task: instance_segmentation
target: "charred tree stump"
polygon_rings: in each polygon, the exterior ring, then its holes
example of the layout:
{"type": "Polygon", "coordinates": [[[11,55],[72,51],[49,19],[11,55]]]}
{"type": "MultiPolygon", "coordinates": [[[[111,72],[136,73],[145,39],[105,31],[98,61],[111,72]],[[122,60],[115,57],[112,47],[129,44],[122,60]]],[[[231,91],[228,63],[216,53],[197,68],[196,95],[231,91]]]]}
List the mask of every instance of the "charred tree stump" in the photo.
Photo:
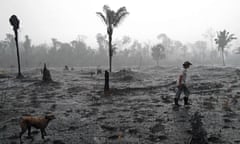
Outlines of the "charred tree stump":
{"type": "Polygon", "coordinates": [[[98,68],[97,71],[97,75],[102,74],[102,70],[98,68]]]}
{"type": "Polygon", "coordinates": [[[42,80],[45,82],[53,81],[52,80],[51,75],[49,70],[47,68],[45,63],[44,65],[43,72],[43,76],[42,80]]]}
{"type": "Polygon", "coordinates": [[[66,65],[65,64],[64,70],[69,71],[69,67],[66,65]]]}
{"type": "Polygon", "coordinates": [[[109,91],[109,72],[107,71],[105,71],[105,83],[104,90],[105,92],[109,91]]]}

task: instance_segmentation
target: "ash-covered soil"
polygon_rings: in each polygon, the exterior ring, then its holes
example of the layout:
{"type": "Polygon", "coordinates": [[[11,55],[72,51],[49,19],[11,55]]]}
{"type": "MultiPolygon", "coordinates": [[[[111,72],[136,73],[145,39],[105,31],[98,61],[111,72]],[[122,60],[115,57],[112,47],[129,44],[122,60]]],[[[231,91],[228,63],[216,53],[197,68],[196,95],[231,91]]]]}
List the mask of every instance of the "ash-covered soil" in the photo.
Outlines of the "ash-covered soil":
{"type": "MultiPolygon", "coordinates": [[[[0,76],[0,144],[14,144],[19,143],[19,131],[20,133],[19,120],[22,115],[44,115],[48,113],[52,113],[57,117],[46,127],[47,136],[42,141],[40,131],[32,128],[32,133],[33,139],[27,139],[27,131],[23,136],[23,141],[27,144],[104,144],[168,144],[184,144],[188,142],[192,134],[191,124],[190,119],[197,110],[202,116],[203,127],[207,133],[207,138],[209,143],[236,144],[240,143],[240,72],[239,68],[225,67],[199,66],[197,67],[191,67],[188,72],[189,80],[189,88],[191,92],[190,101],[193,104],[189,107],[182,106],[178,108],[173,105],[173,99],[175,94],[176,80],[178,75],[181,71],[181,67],[155,67],[138,70],[121,70],[111,73],[110,78],[110,82],[111,92],[107,94],[103,93],[104,83],[104,74],[97,75],[92,73],[96,69],[86,68],[76,68],[72,71],[65,71],[59,68],[49,68],[54,82],[48,83],[41,82],[42,77],[39,69],[27,69],[23,71],[24,79],[15,79],[15,74],[13,70],[5,69],[1,69],[0,76]]],[[[184,105],[182,98],[180,104],[184,105]]]]}

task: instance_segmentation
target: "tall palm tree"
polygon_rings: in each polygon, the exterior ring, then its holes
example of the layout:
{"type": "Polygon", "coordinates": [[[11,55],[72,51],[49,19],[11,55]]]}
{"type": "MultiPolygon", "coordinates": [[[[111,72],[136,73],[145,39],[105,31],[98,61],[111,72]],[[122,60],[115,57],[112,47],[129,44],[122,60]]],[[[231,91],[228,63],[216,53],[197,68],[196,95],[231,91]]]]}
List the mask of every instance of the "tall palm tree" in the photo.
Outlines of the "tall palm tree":
{"type": "Polygon", "coordinates": [[[224,48],[226,48],[226,46],[233,40],[238,38],[234,37],[234,34],[231,34],[225,30],[222,31],[219,31],[217,34],[217,39],[216,37],[215,41],[218,46],[218,50],[221,51],[222,56],[223,66],[225,66],[224,53],[224,48]]]}
{"type": "Polygon", "coordinates": [[[121,22],[129,13],[126,8],[127,7],[122,7],[117,10],[116,12],[110,9],[111,8],[107,5],[104,5],[103,8],[103,12],[105,13],[98,12],[96,13],[103,21],[106,24],[107,28],[108,39],[109,51],[109,70],[111,73],[112,65],[112,58],[113,54],[112,43],[112,39],[113,29],[118,26],[121,22]]]}
{"type": "Polygon", "coordinates": [[[15,39],[17,52],[18,66],[18,73],[17,78],[21,78],[24,76],[21,74],[20,59],[19,53],[18,40],[18,31],[17,31],[19,28],[19,22],[20,24],[19,20],[16,15],[12,15],[9,20],[10,24],[14,27],[13,28],[15,35],[15,39]]]}

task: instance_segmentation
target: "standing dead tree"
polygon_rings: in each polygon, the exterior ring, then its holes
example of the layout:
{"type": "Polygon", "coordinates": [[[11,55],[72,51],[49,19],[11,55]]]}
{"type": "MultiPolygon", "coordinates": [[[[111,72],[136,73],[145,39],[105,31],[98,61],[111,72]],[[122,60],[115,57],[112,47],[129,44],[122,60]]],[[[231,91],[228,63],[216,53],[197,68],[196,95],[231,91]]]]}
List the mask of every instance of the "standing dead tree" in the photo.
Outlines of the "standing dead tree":
{"type": "Polygon", "coordinates": [[[18,39],[18,31],[17,31],[19,28],[19,24],[20,22],[16,15],[12,15],[9,20],[10,24],[14,27],[13,28],[15,34],[15,38],[17,53],[18,67],[18,73],[17,78],[23,78],[23,75],[21,73],[20,58],[19,52],[18,39]]]}

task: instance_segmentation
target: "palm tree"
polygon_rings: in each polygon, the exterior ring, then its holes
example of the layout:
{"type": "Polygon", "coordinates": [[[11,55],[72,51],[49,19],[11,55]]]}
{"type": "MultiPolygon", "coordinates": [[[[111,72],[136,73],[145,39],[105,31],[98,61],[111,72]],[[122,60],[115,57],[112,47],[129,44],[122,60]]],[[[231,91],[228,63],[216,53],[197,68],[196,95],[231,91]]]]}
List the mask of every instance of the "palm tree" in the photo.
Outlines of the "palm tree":
{"type": "Polygon", "coordinates": [[[238,38],[234,37],[234,34],[228,34],[230,33],[225,30],[222,31],[218,32],[217,35],[217,39],[216,37],[215,41],[218,46],[218,50],[221,51],[223,63],[223,66],[225,66],[224,55],[224,48],[233,40],[238,38]]]}
{"type": "Polygon", "coordinates": [[[122,7],[117,10],[116,12],[110,9],[111,8],[107,5],[105,5],[104,4],[103,9],[104,14],[100,12],[95,13],[103,20],[107,27],[108,40],[109,50],[109,70],[111,73],[113,51],[112,46],[112,36],[114,27],[116,27],[120,24],[124,17],[125,18],[129,13],[127,11],[126,7],[122,7]]]}
{"type": "Polygon", "coordinates": [[[19,52],[18,41],[18,31],[17,31],[19,28],[19,23],[20,23],[16,15],[12,15],[9,20],[10,24],[14,27],[13,28],[15,35],[15,39],[17,52],[18,66],[18,73],[17,78],[21,78],[23,77],[21,73],[20,60],[19,52]]]}

